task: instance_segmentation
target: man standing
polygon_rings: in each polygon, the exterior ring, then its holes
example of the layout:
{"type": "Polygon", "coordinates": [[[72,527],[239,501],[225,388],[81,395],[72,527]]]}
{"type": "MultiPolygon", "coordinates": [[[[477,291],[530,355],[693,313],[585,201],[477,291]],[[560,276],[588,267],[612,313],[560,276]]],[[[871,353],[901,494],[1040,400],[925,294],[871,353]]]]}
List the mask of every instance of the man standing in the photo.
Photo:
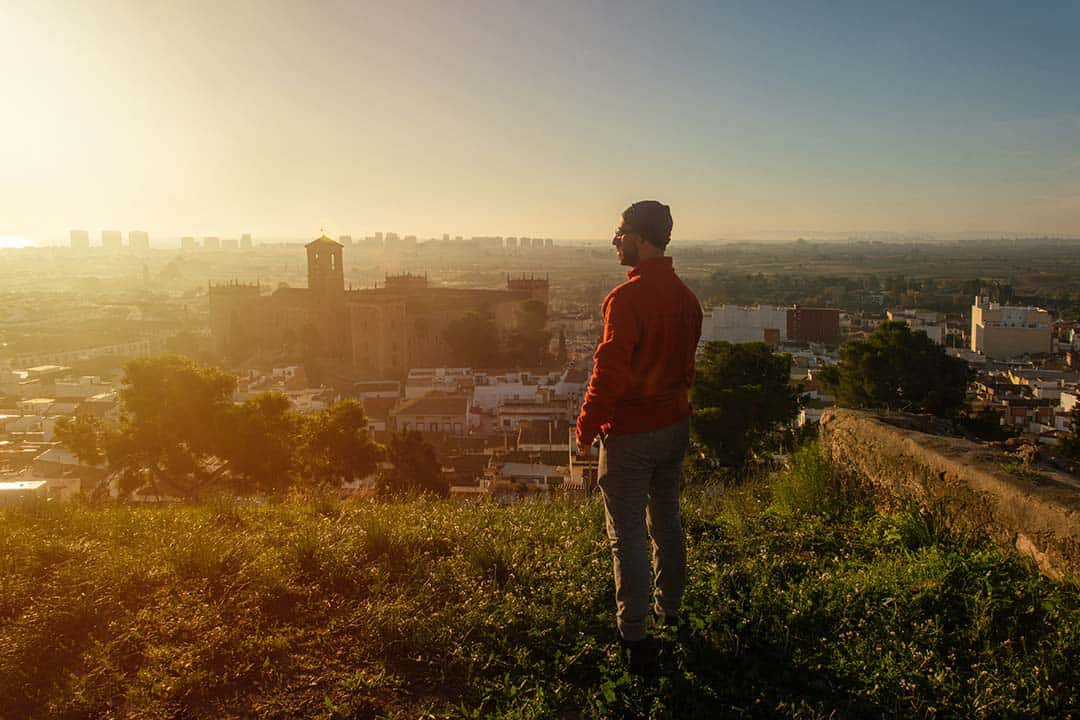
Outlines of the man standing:
{"type": "Polygon", "coordinates": [[[636,202],[624,211],[612,242],[622,265],[630,266],[627,281],[614,288],[603,301],[604,335],[594,354],[594,367],[576,428],[578,452],[585,455],[598,434],[601,439],[598,479],[605,505],[607,532],[612,550],[618,625],[621,642],[628,652],[631,671],[640,674],[652,671],[656,663],[657,643],[646,637],[651,578],[655,577],[656,590],[653,611],[661,622],[677,621],[686,575],[685,538],[680,520],[679,501],[682,462],[689,441],[689,391],[694,379],[694,361],[703,319],[699,301],[674,272],[671,259],[664,255],[673,225],[669,206],[651,200],[636,202]],[[651,537],[653,569],[650,573],[649,542],[651,537]]]}

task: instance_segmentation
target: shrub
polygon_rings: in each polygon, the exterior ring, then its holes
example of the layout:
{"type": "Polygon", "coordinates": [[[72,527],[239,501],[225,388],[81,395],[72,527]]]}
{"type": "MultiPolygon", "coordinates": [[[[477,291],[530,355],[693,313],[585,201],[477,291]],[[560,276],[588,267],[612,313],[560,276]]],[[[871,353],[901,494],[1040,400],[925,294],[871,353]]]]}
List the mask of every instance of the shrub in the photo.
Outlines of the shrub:
{"type": "Polygon", "coordinates": [[[830,461],[824,455],[818,443],[815,442],[801,447],[790,456],[789,467],[780,473],[773,485],[774,503],[785,510],[822,515],[832,514],[839,510],[843,503],[839,484],[836,478],[830,461]]]}

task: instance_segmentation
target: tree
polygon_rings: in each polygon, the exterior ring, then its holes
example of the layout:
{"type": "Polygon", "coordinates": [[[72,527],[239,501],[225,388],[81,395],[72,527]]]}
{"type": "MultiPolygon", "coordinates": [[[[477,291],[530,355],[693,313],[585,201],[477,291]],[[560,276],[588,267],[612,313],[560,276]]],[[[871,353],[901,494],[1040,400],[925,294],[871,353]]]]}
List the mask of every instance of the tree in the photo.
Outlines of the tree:
{"type": "Polygon", "coordinates": [[[55,429],[57,439],[83,463],[89,465],[97,465],[104,461],[105,457],[104,449],[105,435],[105,429],[100,418],[89,414],[80,414],[73,417],[65,417],[58,420],[55,429]]]}
{"type": "Polygon", "coordinates": [[[867,338],[847,340],[840,350],[840,362],[823,370],[819,375],[824,387],[836,396],[838,405],[857,408],[878,408],[907,412],[925,412],[944,417],[954,416],[964,405],[971,370],[965,361],[949,356],[922,331],[914,332],[903,322],[884,322],[867,338]]]}
{"type": "Polygon", "coordinates": [[[776,431],[793,420],[798,411],[797,393],[790,385],[791,358],[788,354],[776,354],[763,342],[733,344],[725,342],[710,342],[705,345],[698,361],[696,380],[691,393],[693,408],[693,433],[696,439],[711,451],[722,464],[742,470],[754,454],[766,448],[775,437],[776,431]]]}
{"type": "Polygon", "coordinates": [[[529,300],[521,303],[517,309],[514,329],[511,333],[508,344],[508,358],[509,364],[520,367],[544,367],[551,363],[551,358],[548,350],[551,339],[551,333],[547,328],[547,306],[538,300],[529,300]]]}
{"type": "Polygon", "coordinates": [[[122,471],[122,490],[131,491],[147,481],[160,492],[188,497],[198,496],[212,480],[215,474],[212,460],[222,448],[222,438],[226,428],[223,423],[237,379],[218,368],[199,366],[189,359],[172,355],[133,359],[126,365],[119,397],[122,408],[121,421],[117,432],[106,439],[105,450],[110,467],[122,471]]]}
{"type": "Polygon", "coordinates": [[[246,492],[262,492],[275,495],[283,494],[294,478],[301,459],[298,452],[305,422],[302,416],[290,410],[291,401],[280,392],[265,392],[227,410],[227,425],[229,429],[224,439],[223,455],[227,462],[230,473],[238,485],[237,489],[246,492]]]}
{"type": "Polygon", "coordinates": [[[361,404],[351,400],[339,402],[310,418],[304,431],[304,437],[301,451],[305,480],[312,485],[337,488],[343,483],[368,476],[374,472],[385,453],[385,449],[369,437],[367,417],[361,404]]]}
{"type": "Polygon", "coordinates": [[[425,441],[420,433],[415,431],[407,431],[400,435],[395,435],[391,440],[389,448],[389,459],[393,467],[381,480],[381,489],[385,492],[445,496],[449,494],[449,487],[442,475],[441,467],[433,447],[425,441]]]}
{"type": "Polygon", "coordinates": [[[444,332],[444,337],[450,347],[454,362],[462,366],[481,368],[495,367],[499,362],[499,336],[495,323],[489,314],[470,312],[449,324],[444,332]]]}

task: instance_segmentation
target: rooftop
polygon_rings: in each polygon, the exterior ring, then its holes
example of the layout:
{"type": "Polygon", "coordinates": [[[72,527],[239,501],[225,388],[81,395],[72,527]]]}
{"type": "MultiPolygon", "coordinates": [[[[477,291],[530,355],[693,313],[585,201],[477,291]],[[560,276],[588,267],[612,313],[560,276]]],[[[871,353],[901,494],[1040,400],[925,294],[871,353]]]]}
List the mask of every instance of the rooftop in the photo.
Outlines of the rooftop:
{"type": "Polygon", "coordinates": [[[422,416],[465,415],[468,411],[469,397],[462,395],[449,395],[431,394],[405,401],[390,413],[395,416],[404,414],[422,416]]]}
{"type": "Polygon", "coordinates": [[[36,480],[34,481],[8,481],[0,482],[0,492],[7,491],[16,491],[35,490],[40,488],[45,485],[47,481],[43,480],[36,480]]]}
{"type": "Polygon", "coordinates": [[[394,407],[399,401],[397,397],[389,397],[385,398],[377,397],[375,398],[363,398],[361,403],[367,416],[370,418],[381,419],[385,420],[389,417],[394,407]]]}
{"type": "Polygon", "coordinates": [[[345,247],[340,243],[331,239],[324,234],[318,238],[306,244],[305,247],[309,247],[319,245],[327,245],[339,247],[345,247]]]}
{"type": "Polygon", "coordinates": [[[535,419],[522,422],[518,427],[518,444],[556,444],[565,445],[568,441],[569,422],[562,420],[553,422],[541,419],[535,419]]]}

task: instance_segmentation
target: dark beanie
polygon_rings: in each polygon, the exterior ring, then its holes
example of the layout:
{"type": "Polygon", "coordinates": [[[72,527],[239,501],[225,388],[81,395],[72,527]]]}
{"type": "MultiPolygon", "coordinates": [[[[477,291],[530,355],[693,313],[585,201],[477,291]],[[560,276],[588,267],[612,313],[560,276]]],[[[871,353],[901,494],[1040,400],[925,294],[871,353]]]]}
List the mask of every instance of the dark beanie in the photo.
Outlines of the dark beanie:
{"type": "Polygon", "coordinates": [[[669,206],[654,200],[643,200],[632,204],[622,214],[624,226],[640,235],[644,240],[661,249],[665,249],[669,242],[673,224],[669,206]]]}

